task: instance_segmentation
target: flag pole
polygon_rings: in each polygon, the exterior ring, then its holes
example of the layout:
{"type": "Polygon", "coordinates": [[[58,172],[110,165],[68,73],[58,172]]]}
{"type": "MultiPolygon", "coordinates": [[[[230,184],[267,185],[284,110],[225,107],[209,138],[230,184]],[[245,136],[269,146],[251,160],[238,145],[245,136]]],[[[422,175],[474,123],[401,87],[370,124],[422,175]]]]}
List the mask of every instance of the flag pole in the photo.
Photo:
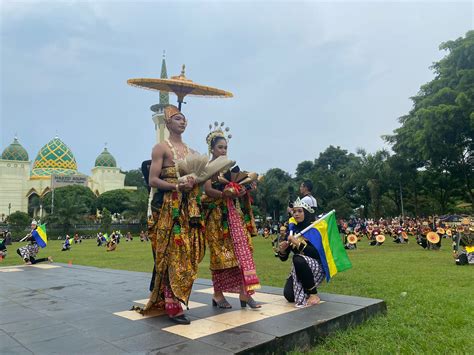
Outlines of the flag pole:
{"type": "Polygon", "coordinates": [[[295,239],[296,238],[300,236],[306,232],[310,229],[314,227],[314,226],[333,213],[335,213],[335,211],[334,209],[324,215],[320,218],[314,222],[312,223],[307,227],[303,230],[299,232],[299,233],[295,235],[295,239]]]}

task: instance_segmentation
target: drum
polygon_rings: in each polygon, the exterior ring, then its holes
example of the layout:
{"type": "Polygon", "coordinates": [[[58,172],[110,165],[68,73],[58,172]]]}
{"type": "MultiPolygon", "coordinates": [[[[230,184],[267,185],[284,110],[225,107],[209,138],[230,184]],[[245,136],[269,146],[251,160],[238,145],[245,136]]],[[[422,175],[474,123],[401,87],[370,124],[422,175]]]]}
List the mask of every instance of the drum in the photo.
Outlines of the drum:
{"type": "Polygon", "coordinates": [[[358,240],[357,236],[353,234],[349,234],[347,237],[347,242],[350,244],[355,244],[359,241],[358,240]]]}
{"type": "Polygon", "coordinates": [[[427,240],[432,243],[435,244],[439,243],[440,239],[440,236],[435,232],[429,232],[427,235],[427,240]]]}

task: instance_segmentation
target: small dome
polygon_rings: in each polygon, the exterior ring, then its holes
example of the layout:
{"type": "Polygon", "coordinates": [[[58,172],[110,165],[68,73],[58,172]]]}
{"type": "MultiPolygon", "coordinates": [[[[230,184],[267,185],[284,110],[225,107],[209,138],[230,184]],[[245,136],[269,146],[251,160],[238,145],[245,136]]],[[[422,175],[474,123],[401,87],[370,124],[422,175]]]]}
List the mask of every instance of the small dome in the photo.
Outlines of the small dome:
{"type": "Polygon", "coordinates": [[[24,161],[28,161],[28,154],[27,152],[19,142],[17,138],[15,136],[13,143],[12,143],[7,147],[6,147],[1,156],[2,159],[7,160],[24,161]]]}
{"type": "Polygon", "coordinates": [[[117,166],[115,158],[112,156],[110,152],[109,153],[106,147],[105,147],[102,153],[96,158],[95,163],[95,167],[115,167],[117,166]]]}
{"type": "Polygon", "coordinates": [[[37,179],[48,178],[52,175],[72,175],[77,174],[77,164],[71,150],[57,137],[51,140],[51,141],[41,148],[34,162],[32,171],[31,172],[31,179],[37,179]]]}

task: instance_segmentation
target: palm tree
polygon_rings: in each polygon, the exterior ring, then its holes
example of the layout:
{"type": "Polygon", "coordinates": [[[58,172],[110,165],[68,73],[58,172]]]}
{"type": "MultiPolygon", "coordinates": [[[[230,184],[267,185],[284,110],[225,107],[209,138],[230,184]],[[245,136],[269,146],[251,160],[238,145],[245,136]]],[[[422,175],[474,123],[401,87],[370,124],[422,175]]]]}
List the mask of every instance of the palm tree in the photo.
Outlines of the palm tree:
{"type": "Polygon", "coordinates": [[[77,223],[82,221],[87,214],[88,213],[88,209],[85,203],[81,201],[77,201],[74,197],[75,196],[65,195],[61,201],[61,204],[56,205],[54,210],[54,214],[50,215],[46,217],[47,222],[57,224],[63,226],[65,232],[68,233],[71,231],[71,227],[77,223]]]}

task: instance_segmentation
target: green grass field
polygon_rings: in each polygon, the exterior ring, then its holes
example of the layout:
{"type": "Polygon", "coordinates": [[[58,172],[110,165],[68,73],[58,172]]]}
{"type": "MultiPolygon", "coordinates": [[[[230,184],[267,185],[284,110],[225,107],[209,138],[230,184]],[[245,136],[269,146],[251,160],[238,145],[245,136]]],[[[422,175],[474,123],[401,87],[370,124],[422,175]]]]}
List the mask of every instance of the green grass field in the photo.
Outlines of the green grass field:
{"type": "MultiPolygon", "coordinates": [[[[308,351],[322,353],[473,353],[474,327],[474,268],[470,266],[456,266],[451,255],[450,240],[443,240],[441,251],[427,251],[416,245],[412,239],[408,245],[400,245],[387,241],[382,247],[370,247],[366,241],[361,242],[358,249],[348,252],[353,265],[353,269],[336,275],[329,284],[323,284],[320,291],[383,299],[388,304],[388,315],[374,318],[360,326],[342,331],[328,338],[322,343],[308,351]]],[[[79,264],[107,268],[151,272],[153,264],[149,243],[141,243],[136,237],[133,242],[122,241],[115,252],[107,253],[104,247],[97,247],[94,240],[86,240],[81,244],[73,245],[71,251],[61,252],[61,241],[49,241],[48,247],[40,252],[39,257],[51,255],[56,262],[79,264]]],[[[290,263],[281,261],[273,256],[270,241],[257,236],[254,240],[254,255],[261,284],[282,287],[290,269],[290,263]]],[[[0,263],[0,267],[21,264],[22,260],[15,252],[16,248],[25,243],[14,243],[9,249],[9,256],[0,263]]],[[[199,277],[210,278],[208,255],[200,266],[199,277]]]]}

